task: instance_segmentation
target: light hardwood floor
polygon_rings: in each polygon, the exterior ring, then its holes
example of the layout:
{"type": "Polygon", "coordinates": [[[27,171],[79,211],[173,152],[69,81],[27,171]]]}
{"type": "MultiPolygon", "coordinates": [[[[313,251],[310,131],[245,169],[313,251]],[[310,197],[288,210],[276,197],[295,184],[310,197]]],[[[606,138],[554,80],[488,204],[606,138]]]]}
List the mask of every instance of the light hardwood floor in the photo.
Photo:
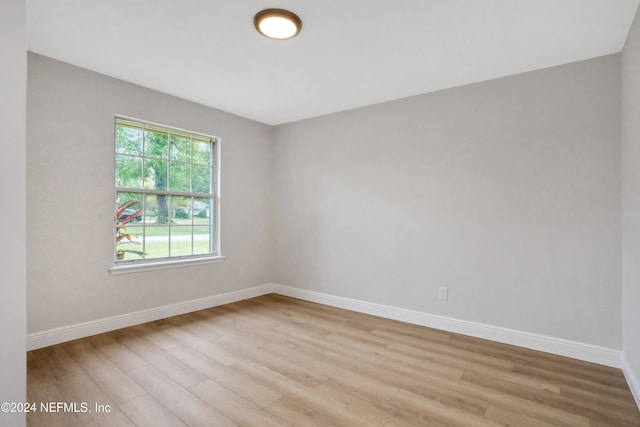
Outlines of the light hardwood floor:
{"type": "Polygon", "coordinates": [[[29,426],[230,426],[410,426],[425,425],[448,426],[640,426],[640,414],[620,370],[488,341],[337,309],[276,295],[266,296],[102,334],[34,351],[28,353],[28,401],[33,402],[56,402],[87,403],[89,412],[28,413],[29,426]],[[95,405],[110,406],[110,412],[96,412],[95,405]]]}

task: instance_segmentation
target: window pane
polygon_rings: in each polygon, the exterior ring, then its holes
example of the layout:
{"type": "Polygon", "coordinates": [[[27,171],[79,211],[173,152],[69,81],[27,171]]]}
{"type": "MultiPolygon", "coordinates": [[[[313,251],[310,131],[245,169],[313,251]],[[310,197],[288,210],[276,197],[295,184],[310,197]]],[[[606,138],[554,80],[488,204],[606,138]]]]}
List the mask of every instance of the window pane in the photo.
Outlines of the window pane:
{"type": "Polygon", "coordinates": [[[117,194],[115,208],[115,214],[116,222],[120,225],[132,224],[142,221],[142,195],[135,193],[118,192],[117,194]]]}
{"type": "Polygon", "coordinates": [[[144,187],[148,189],[167,190],[167,176],[168,162],[164,161],[147,159],[145,162],[144,187]]]}
{"type": "Polygon", "coordinates": [[[156,224],[168,224],[170,221],[170,214],[169,210],[170,198],[169,196],[161,195],[156,195],[157,203],[157,217],[156,224]]]}
{"type": "Polygon", "coordinates": [[[211,245],[211,233],[212,227],[204,226],[194,226],[193,229],[194,234],[193,239],[194,255],[204,254],[208,254],[212,252],[211,245]]]}
{"type": "Polygon", "coordinates": [[[171,226],[171,256],[179,256],[192,255],[192,226],[171,226]]]}
{"type": "Polygon", "coordinates": [[[209,140],[199,140],[194,138],[193,143],[193,163],[211,165],[211,151],[212,145],[209,140]]]}
{"type": "Polygon", "coordinates": [[[168,132],[149,127],[145,130],[144,139],[144,152],[145,156],[166,159],[168,158],[168,132]]]}
{"type": "Polygon", "coordinates": [[[191,142],[189,136],[173,135],[172,133],[171,138],[170,152],[171,154],[170,159],[185,162],[191,162],[191,142]]]}
{"type": "Polygon", "coordinates": [[[143,258],[143,227],[139,226],[128,226],[117,227],[116,234],[117,238],[116,253],[116,259],[120,260],[139,259],[143,258]]]}
{"type": "Polygon", "coordinates": [[[138,157],[133,157],[120,155],[116,155],[116,186],[119,187],[138,188],[142,188],[142,158],[138,157]]]}
{"type": "Polygon", "coordinates": [[[171,204],[172,220],[173,224],[182,225],[191,225],[190,211],[191,209],[191,197],[175,196],[171,196],[171,204]]]}
{"type": "Polygon", "coordinates": [[[211,168],[207,166],[203,166],[193,165],[193,192],[206,193],[211,193],[211,168]]]}
{"type": "Polygon", "coordinates": [[[143,137],[142,126],[131,123],[126,125],[119,123],[116,126],[116,133],[115,137],[116,147],[116,152],[124,154],[142,155],[142,143],[143,137]]]}
{"type": "Polygon", "coordinates": [[[130,200],[136,200],[141,202],[142,198],[140,194],[131,192],[126,192],[119,191],[116,195],[116,204],[120,204],[130,200]]]}
{"type": "Polygon", "coordinates": [[[212,199],[206,198],[194,198],[193,205],[192,213],[193,219],[195,225],[211,225],[211,213],[213,209],[212,199]]]}
{"type": "Polygon", "coordinates": [[[145,223],[154,224],[168,224],[170,218],[169,211],[169,197],[164,195],[152,195],[150,194],[145,196],[145,223]]]}
{"type": "Polygon", "coordinates": [[[189,192],[191,191],[190,185],[191,175],[191,165],[189,164],[171,162],[170,167],[170,190],[174,191],[189,192]]]}
{"type": "Polygon", "coordinates": [[[158,212],[157,199],[155,195],[145,195],[145,208],[144,215],[143,219],[145,223],[157,223],[157,218],[158,212]]]}
{"type": "Polygon", "coordinates": [[[160,258],[169,256],[169,226],[155,226],[151,225],[146,227],[145,232],[146,232],[145,241],[145,258],[160,258]]]}
{"type": "Polygon", "coordinates": [[[115,219],[116,223],[115,232],[116,260],[134,259],[138,259],[142,257],[142,240],[141,236],[143,231],[139,225],[142,220],[142,199],[140,194],[119,192],[117,195],[115,207],[115,219]]]}

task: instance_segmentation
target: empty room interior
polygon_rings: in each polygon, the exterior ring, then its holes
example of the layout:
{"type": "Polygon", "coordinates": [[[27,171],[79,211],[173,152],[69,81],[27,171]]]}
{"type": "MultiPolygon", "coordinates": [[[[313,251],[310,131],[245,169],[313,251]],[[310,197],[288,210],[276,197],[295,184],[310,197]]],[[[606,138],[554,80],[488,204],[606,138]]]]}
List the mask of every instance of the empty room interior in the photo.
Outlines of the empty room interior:
{"type": "Polygon", "coordinates": [[[0,174],[6,192],[2,198],[0,426],[68,426],[640,426],[640,0],[453,0],[280,2],[213,0],[170,1],[4,0],[0,6],[0,174]]]}

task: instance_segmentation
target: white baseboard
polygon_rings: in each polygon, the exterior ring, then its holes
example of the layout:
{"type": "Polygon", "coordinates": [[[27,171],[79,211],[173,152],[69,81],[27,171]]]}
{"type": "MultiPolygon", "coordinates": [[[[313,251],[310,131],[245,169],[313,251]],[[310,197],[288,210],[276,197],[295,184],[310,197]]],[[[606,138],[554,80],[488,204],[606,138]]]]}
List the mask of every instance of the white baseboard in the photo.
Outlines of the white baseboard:
{"type": "Polygon", "coordinates": [[[274,293],[363,313],[462,334],[527,348],[600,364],[620,368],[622,364],[622,354],[620,350],[531,333],[431,314],[326,294],[277,284],[273,284],[272,289],[274,293]]]}
{"type": "Polygon", "coordinates": [[[32,350],[80,338],[169,317],[239,301],[271,293],[274,286],[270,284],[250,288],[192,300],[110,317],[48,330],[27,334],[27,350],[32,350]]]}
{"type": "MultiPolygon", "coordinates": [[[[27,334],[27,349],[31,350],[113,330],[160,319],[243,300],[271,293],[275,293],[340,308],[476,337],[541,351],[619,368],[622,368],[622,351],[614,349],[494,326],[395,307],[342,297],[276,284],[267,284],[260,286],[125,314],[39,332],[27,334]]],[[[629,369],[628,380],[637,400],[640,393],[637,380],[629,369]]]]}
{"type": "Polygon", "coordinates": [[[623,354],[622,361],[622,370],[637,405],[640,409],[640,377],[636,376],[624,355],[623,354]]]}

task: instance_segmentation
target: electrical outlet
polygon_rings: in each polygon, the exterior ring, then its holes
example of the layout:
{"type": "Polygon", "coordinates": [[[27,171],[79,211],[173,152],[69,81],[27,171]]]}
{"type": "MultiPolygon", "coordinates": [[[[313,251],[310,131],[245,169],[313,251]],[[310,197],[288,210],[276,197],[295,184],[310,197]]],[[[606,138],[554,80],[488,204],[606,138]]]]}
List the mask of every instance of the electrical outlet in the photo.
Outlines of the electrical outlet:
{"type": "Polygon", "coordinates": [[[441,287],[439,288],[438,299],[441,300],[448,300],[448,287],[441,287]]]}
{"type": "Polygon", "coordinates": [[[243,266],[241,266],[239,270],[239,277],[245,277],[246,275],[246,268],[243,266]]]}

